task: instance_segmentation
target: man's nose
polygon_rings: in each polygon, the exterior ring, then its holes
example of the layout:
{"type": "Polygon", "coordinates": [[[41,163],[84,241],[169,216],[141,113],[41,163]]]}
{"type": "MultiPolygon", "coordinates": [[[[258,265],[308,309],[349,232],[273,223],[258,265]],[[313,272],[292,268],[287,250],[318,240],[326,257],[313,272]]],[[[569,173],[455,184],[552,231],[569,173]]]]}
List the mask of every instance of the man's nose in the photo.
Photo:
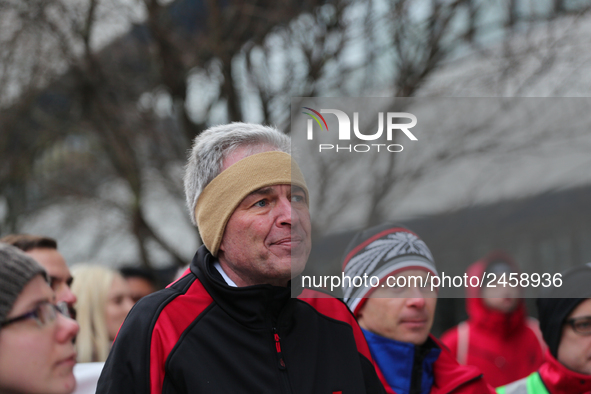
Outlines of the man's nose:
{"type": "Polygon", "coordinates": [[[418,294],[413,294],[413,297],[409,298],[407,298],[406,305],[410,307],[420,308],[424,308],[426,304],[425,298],[421,295],[419,290],[415,288],[414,289],[410,289],[415,293],[420,293],[418,294]]]}
{"type": "Polygon", "coordinates": [[[56,301],[59,302],[66,302],[71,308],[76,303],[77,299],[76,295],[72,292],[69,286],[68,287],[65,283],[60,286],[60,287],[58,291],[56,291],[56,301]]]}
{"type": "Polygon", "coordinates": [[[276,208],[277,216],[277,222],[276,220],[277,225],[292,225],[292,208],[290,199],[286,196],[281,196],[278,200],[276,208]]]}

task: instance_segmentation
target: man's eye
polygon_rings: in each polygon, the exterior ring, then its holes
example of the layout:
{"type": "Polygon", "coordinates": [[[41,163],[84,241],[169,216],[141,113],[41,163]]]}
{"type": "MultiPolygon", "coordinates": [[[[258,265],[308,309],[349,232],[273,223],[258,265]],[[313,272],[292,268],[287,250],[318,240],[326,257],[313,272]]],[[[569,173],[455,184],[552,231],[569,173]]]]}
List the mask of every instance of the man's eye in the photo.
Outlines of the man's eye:
{"type": "Polygon", "coordinates": [[[50,287],[54,290],[56,290],[56,288],[59,283],[59,279],[54,277],[50,277],[49,281],[50,287]]]}
{"type": "Polygon", "coordinates": [[[300,195],[292,195],[291,197],[291,201],[294,202],[303,202],[305,200],[304,196],[300,195]]]}
{"type": "Polygon", "coordinates": [[[257,201],[254,205],[260,207],[265,207],[267,205],[267,201],[265,200],[259,200],[261,201],[257,201]]]}

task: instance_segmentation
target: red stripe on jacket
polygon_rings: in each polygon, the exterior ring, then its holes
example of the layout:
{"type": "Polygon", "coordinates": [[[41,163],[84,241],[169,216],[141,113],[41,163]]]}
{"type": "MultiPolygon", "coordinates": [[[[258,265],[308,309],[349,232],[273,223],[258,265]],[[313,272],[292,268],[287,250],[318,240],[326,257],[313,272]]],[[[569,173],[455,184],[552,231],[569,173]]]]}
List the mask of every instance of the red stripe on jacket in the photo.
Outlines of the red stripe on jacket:
{"type": "Polygon", "coordinates": [[[157,394],[161,393],[165,374],[165,363],[170,353],[180,338],[182,334],[193,321],[214,301],[204,288],[199,280],[195,278],[195,282],[191,285],[186,293],[178,296],[164,307],[159,316],[152,333],[150,355],[150,393],[157,394]],[[158,360],[158,362],[153,362],[153,360],[158,360]]]}

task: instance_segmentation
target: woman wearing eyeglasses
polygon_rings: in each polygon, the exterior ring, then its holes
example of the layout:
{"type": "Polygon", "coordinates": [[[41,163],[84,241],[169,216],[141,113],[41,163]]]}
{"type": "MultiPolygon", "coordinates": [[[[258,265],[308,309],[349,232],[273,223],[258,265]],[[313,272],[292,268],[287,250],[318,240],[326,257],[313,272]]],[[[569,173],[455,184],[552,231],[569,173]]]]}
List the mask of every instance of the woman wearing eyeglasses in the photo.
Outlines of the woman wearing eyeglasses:
{"type": "Polygon", "coordinates": [[[543,298],[537,298],[537,304],[541,331],[548,346],[545,362],[540,366],[538,370],[527,377],[502,387],[497,388],[497,393],[502,394],[587,394],[591,392],[591,263],[586,265],[571,269],[561,274],[562,283],[557,287],[550,287],[542,294],[543,298]]]}
{"type": "Polygon", "coordinates": [[[76,353],[74,345],[74,339],[79,329],[78,324],[67,316],[67,305],[55,305],[55,295],[47,281],[44,269],[31,258],[16,248],[5,244],[0,244],[0,393],[21,393],[68,394],[73,392],[76,382],[72,371],[76,361],[76,353]]]}

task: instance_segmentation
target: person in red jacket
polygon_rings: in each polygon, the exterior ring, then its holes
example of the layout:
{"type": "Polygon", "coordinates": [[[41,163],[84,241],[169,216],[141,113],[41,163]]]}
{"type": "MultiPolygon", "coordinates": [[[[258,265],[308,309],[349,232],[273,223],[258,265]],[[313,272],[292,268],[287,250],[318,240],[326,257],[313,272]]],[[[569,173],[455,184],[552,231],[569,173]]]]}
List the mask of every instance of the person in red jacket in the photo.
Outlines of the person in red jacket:
{"type": "Polygon", "coordinates": [[[591,263],[573,268],[561,273],[562,283],[560,287],[550,287],[543,292],[542,297],[537,299],[537,306],[541,330],[548,347],[545,361],[537,371],[524,378],[497,389],[498,394],[586,394],[591,393],[591,297],[591,288],[589,284],[591,280],[591,263]]]}
{"type": "Polygon", "coordinates": [[[520,297],[520,289],[516,287],[504,286],[497,281],[503,277],[508,281],[511,273],[518,273],[516,265],[512,258],[503,252],[494,252],[469,267],[467,271],[468,277],[475,276],[480,278],[486,273],[485,287],[468,287],[466,303],[468,320],[442,334],[441,341],[448,346],[460,364],[477,366],[484,374],[484,378],[493,386],[497,387],[524,377],[536,370],[543,363],[545,347],[536,320],[527,317],[525,305],[520,297]],[[497,280],[496,287],[488,287],[488,280],[493,278],[493,273],[497,280]]]}
{"type": "Polygon", "coordinates": [[[437,298],[436,291],[432,291],[429,285],[429,277],[438,275],[431,253],[425,243],[413,232],[405,228],[390,224],[384,224],[358,233],[348,246],[343,263],[343,278],[351,278],[351,281],[343,279],[344,300],[357,318],[366,339],[379,377],[389,394],[483,394],[495,392],[482,377],[482,373],[475,367],[460,365],[451,354],[430,332],[433,322],[437,298]],[[355,286],[361,282],[357,278],[366,278],[368,285],[355,286]]]}

